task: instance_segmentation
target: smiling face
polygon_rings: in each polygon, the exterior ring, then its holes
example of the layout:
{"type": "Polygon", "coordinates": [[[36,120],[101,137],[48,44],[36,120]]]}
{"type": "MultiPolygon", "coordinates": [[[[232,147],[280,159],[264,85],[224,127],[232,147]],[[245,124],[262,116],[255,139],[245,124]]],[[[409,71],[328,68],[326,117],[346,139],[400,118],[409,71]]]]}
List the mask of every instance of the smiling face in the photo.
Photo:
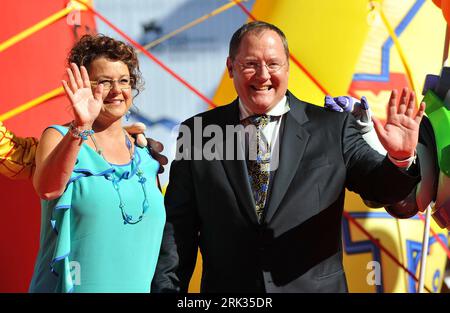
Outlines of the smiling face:
{"type": "Polygon", "coordinates": [[[90,80],[100,83],[109,81],[113,81],[110,90],[105,90],[103,93],[103,106],[99,116],[109,117],[115,119],[123,117],[132,105],[132,98],[131,87],[127,88],[123,88],[123,83],[130,79],[130,73],[126,64],[121,61],[113,61],[103,57],[99,57],[90,63],[88,71],[90,80]]]}
{"type": "Polygon", "coordinates": [[[286,94],[288,83],[289,69],[289,65],[285,50],[281,39],[277,33],[271,30],[265,30],[259,33],[249,32],[243,37],[234,60],[229,57],[227,60],[227,68],[230,76],[233,80],[234,85],[240,99],[247,108],[254,113],[261,114],[266,113],[272,109],[286,94]],[[282,64],[281,68],[271,74],[266,66],[271,64],[282,64]],[[247,71],[243,68],[243,64],[252,64],[256,65],[256,71],[247,71]]]}

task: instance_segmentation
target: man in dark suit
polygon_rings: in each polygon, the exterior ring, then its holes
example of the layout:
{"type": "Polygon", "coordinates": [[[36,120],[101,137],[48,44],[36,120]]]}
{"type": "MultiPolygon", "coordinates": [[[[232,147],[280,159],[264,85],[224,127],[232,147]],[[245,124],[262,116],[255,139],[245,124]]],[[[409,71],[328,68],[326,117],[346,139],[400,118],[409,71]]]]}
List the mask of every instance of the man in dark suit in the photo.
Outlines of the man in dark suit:
{"type": "Polygon", "coordinates": [[[214,109],[187,120],[181,125],[177,158],[171,165],[170,181],[165,198],[167,220],[158,265],[152,285],[152,292],[187,291],[199,247],[203,258],[201,292],[346,292],[347,287],[342,261],[341,225],[345,188],[361,194],[364,199],[387,203],[395,202],[405,197],[420,179],[418,164],[414,161],[419,125],[424,109],[424,103],[417,111],[413,97],[405,89],[397,106],[397,91],[391,96],[386,127],[375,121],[378,135],[389,156],[383,157],[365,143],[356,127],[354,118],[348,114],[338,114],[299,100],[287,90],[289,67],[289,51],[284,34],[273,25],[262,22],[252,22],[241,27],[232,37],[227,67],[239,97],[231,104],[214,109]],[[214,132],[226,135],[213,150],[209,141],[214,132]],[[239,125],[255,125],[248,131],[238,131],[230,135],[226,131],[239,125]],[[208,129],[208,137],[198,140],[190,138],[189,134],[201,134],[208,129]],[[251,158],[250,147],[256,139],[256,152],[251,158]],[[219,157],[214,159],[204,154],[209,151],[219,157]]]}

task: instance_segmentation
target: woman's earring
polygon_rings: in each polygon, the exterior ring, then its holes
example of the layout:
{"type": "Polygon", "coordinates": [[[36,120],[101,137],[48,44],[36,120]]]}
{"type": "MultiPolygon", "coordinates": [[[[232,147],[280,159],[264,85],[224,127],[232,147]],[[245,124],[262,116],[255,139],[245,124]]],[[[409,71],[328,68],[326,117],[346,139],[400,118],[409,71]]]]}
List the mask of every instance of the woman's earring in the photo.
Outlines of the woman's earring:
{"type": "Polygon", "coordinates": [[[131,111],[130,110],[128,111],[127,112],[125,116],[125,118],[128,123],[129,120],[131,115],[131,111]]]}

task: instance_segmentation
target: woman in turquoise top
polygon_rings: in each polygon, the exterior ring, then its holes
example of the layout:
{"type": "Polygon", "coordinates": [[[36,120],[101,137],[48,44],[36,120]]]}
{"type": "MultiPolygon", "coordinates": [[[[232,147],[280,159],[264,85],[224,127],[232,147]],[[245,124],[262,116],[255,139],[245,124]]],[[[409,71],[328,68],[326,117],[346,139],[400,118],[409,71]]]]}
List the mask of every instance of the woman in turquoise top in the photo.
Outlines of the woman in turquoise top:
{"type": "Polygon", "coordinates": [[[159,253],[165,219],[165,212],[162,195],[157,186],[156,177],[160,164],[152,158],[146,149],[135,146],[133,140],[122,128],[122,118],[128,111],[132,103],[132,90],[137,91],[141,78],[136,54],[133,48],[124,43],[102,35],[85,35],[72,49],[69,56],[68,81],[63,81],[64,88],[73,108],[74,120],[67,126],[51,126],[44,131],[36,154],[36,168],[33,184],[42,201],[42,213],[40,247],[29,292],[149,292],[159,253]]]}

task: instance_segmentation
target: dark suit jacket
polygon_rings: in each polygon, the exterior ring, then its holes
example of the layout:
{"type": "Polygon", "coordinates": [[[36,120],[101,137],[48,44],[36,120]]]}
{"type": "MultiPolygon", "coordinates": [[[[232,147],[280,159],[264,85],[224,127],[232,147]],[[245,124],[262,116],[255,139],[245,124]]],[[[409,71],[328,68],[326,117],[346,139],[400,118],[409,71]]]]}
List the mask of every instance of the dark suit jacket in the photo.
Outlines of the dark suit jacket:
{"type": "MultiPolygon", "coordinates": [[[[417,165],[406,173],[395,166],[385,157],[379,154],[367,145],[355,127],[355,120],[350,114],[329,112],[321,108],[299,100],[287,91],[290,110],[285,117],[281,142],[280,163],[273,179],[264,222],[258,223],[244,160],[179,160],[172,163],[170,173],[170,181],[165,198],[167,219],[160,257],[152,285],[152,292],[176,291],[186,292],[195,265],[197,252],[199,246],[203,257],[201,292],[346,292],[347,288],[342,261],[341,225],[345,188],[358,193],[365,199],[386,203],[397,202],[407,195],[420,179],[417,165]]],[[[203,128],[209,125],[219,125],[225,133],[225,125],[239,125],[238,100],[232,103],[200,114],[203,128]]],[[[194,122],[193,117],[183,123],[191,129],[192,135],[194,122]]],[[[227,137],[225,143],[234,138],[227,137]]]]}

